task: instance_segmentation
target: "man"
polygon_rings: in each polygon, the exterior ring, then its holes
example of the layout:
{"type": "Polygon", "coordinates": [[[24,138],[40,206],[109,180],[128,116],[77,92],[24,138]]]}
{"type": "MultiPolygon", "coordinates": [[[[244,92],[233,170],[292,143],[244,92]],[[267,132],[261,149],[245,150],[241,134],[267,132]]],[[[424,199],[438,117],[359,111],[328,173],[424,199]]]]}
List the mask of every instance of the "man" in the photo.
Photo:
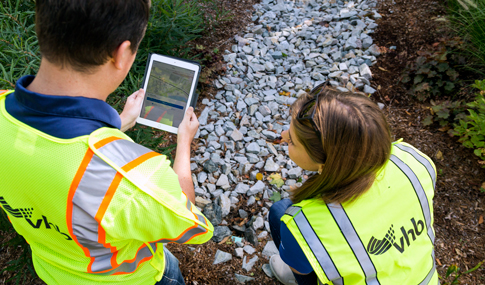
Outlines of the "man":
{"type": "Polygon", "coordinates": [[[133,126],[141,109],[144,93],[142,89],[129,96],[121,116],[104,101],[123,81],[132,65],[148,21],[150,0],[83,0],[36,0],[36,28],[42,59],[37,76],[24,76],[17,81],[15,92],[4,92],[0,97],[0,159],[2,166],[0,173],[0,205],[4,209],[17,232],[23,236],[31,246],[34,266],[37,273],[47,284],[184,284],[176,258],[162,246],[166,242],[189,243],[203,243],[212,237],[213,227],[193,205],[195,197],[190,168],[190,144],[198,128],[198,121],[192,108],[188,109],[179,129],[175,161],[172,170],[166,157],[134,143],[122,132],[133,126]]]}

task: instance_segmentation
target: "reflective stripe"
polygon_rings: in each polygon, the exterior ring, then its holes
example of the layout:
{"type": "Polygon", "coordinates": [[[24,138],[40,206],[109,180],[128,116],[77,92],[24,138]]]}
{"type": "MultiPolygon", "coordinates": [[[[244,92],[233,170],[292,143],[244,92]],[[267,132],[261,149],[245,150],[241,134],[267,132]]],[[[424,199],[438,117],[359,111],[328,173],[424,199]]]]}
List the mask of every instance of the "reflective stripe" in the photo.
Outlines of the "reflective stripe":
{"type": "Polygon", "coordinates": [[[127,140],[120,139],[114,140],[104,145],[98,149],[101,153],[117,165],[124,166],[142,156],[148,153],[154,153],[153,151],[140,145],[134,143],[127,140]]]}
{"type": "MultiPolygon", "coordinates": [[[[194,213],[193,213],[196,219],[198,220],[207,226],[208,226],[206,219],[204,216],[194,213]]],[[[183,194],[186,198],[187,202],[186,204],[186,208],[191,212],[192,212],[192,204],[190,200],[188,198],[184,192],[183,194]]]]}
{"type": "Polygon", "coordinates": [[[358,261],[363,271],[365,276],[366,284],[373,285],[380,284],[377,278],[377,273],[375,267],[366,250],[354,228],[351,222],[341,204],[329,204],[328,207],[334,219],[358,261]]]}
{"type": "MultiPolygon", "coordinates": [[[[407,164],[394,155],[391,155],[390,160],[407,176],[411,183],[413,187],[420,202],[422,211],[425,218],[427,228],[427,232],[428,236],[433,244],[435,239],[434,233],[431,224],[431,213],[427,197],[425,192],[419,180],[416,175],[407,164]]],[[[428,274],[426,278],[419,284],[428,284],[432,277],[436,269],[435,258],[434,259],[435,254],[433,249],[431,257],[433,265],[428,274]]]]}
{"type": "Polygon", "coordinates": [[[416,175],[407,164],[406,164],[400,159],[392,154],[390,160],[407,176],[411,183],[413,187],[420,202],[423,214],[424,215],[427,228],[427,233],[433,244],[434,244],[435,237],[431,225],[431,214],[429,205],[427,197],[425,192],[419,180],[416,175]]]}
{"type": "Polygon", "coordinates": [[[433,182],[433,189],[435,188],[436,182],[436,173],[430,161],[421,155],[414,149],[410,147],[400,144],[395,144],[396,147],[410,154],[423,165],[424,165],[428,172],[433,182]]]}
{"type": "MultiPolygon", "coordinates": [[[[101,154],[119,166],[121,166],[122,171],[128,172],[145,161],[159,154],[147,148],[127,140],[119,139],[116,137],[109,137],[93,145],[96,146],[100,146],[99,150],[101,154]],[[104,140],[107,143],[101,144],[104,140]]],[[[188,229],[176,239],[164,239],[156,241],[162,243],[171,242],[184,243],[201,234],[208,231],[194,222],[194,226],[188,229]]],[[[205,225],[208,226],[206,219],[204,216],[193,213],[195,218],[205,225]]],[[[186,197],[187,200],[186,207],[192,213],[192,205],[189,199],[186,197]]]]}
{"type": "MultiPolygon", "coordinates": [[[[418,284],[421,285],[425,285],[429,284],[429,283],[431,280],[436,270],[436,265],[433,261],[433,266],[432,268],[424,280],[420,283],[418,284]]],[[[433,251],[434,253],[434,250],[433,251]]],[[[433,260],[434,262],[434,259],[433,260]]]]}
{"type": "Polygon", "coordinates": [[[290,208],[289,206],[285,212],[285,214],[292,216],[295,216],[298,212],[299,211],[301,210],[301,207],[295,206],[290,206],[290,208]]]}
{"type": "Polygon", "coordinates": [[[293,219],[305,240],[315,256],[320,266],[329,280],[333,282],[336,285],[343,285],[343,280],[341,276],[331,258],[325,248],[309,223],[306,217],[301,210],[293,219]]]}
{"type": "MultiPolygon", "coordinates": [[[[72,211],[69,216],[71,225],[69,228],[74,239],[83,250],[86,256],[91,258],[91,261],[86,272],[90,273],[106,275],[131,273],[135,271],[140,263],[152,258],[153,256],[149,248],[145,244],[139,249],[134,259],[125,261],[118,265],[116,259],[118,250],[105,242],[105,233],[100,224],[108,205],[122,178],[118,172],[97,156],[92,154],[92,150],[89,150],[82,162],[80,168],[74,179],[72,192],[69,196],[73,198],[69,201],[68,209],[72,211]],[[82,176],[78,182],[79,176],[82,176]]],[[[156,241],[149,245],[156,251],[156,241]]]]}
{"type": "Polygon", "coordinates": [[[194,227],[189,228],[178,237],[174,239],[161,239],[155,242],[163,243],[167,243],[171,242],[178,243],[185,243],[189,241],[193,238],[208,231],[205,228],[201,226],[196,224],[194,227]]]}

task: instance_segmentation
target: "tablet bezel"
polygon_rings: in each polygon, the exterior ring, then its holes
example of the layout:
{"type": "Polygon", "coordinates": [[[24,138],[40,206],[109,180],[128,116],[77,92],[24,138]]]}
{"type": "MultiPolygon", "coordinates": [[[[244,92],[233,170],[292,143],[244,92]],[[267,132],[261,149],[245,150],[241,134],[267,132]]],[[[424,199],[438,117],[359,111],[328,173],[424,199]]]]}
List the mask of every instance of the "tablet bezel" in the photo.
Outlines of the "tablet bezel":
{"type": "MultiPolygon", "coordinates": [[[[190,70],[195,72],[194,75],[189,94],[189,97],[185,106],[183,110],[184,114],[189,106],[193,106],[195,109],[195,95],[201,67],[198,63],[168,56],[156,54],[150,54],[147,65],[142,88],[145,92],[145,97],[141,108],[143,108],[148,97],[146,91],[148,83],[152,69],[153,63],[155,61],[178,67],[190,70]]],[[[140,114],[137,119],[137,123],[138,123],[152,127],[169,132],[176,134],[178,133],[178,127],[169,126],[165,124],[159,123],[155,121],[149,120],[141,117],[141,113],[142,109],[140,109],[140,114]]]]}

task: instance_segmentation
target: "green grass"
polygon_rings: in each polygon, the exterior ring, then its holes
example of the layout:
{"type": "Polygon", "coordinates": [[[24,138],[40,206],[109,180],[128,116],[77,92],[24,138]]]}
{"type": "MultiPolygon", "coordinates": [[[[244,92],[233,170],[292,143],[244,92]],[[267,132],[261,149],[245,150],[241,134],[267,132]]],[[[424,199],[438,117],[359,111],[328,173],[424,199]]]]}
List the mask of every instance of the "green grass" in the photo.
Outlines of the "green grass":
{"type": "Polygon", "coordinates": [[[466,48],[461,51],[467,58],[467,65],[465,67],[483,75],[485,75],[485,0],[449,0],[449,13],[448,18],[450,21],[450,26],[465,42],[466,48]]]}

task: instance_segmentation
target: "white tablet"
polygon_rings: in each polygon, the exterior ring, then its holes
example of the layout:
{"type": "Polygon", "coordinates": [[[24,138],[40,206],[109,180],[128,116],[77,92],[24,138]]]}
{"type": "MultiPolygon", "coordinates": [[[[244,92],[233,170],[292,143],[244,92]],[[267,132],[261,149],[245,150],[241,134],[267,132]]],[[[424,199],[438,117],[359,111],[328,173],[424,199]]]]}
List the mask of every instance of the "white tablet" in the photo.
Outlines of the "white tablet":
{"type": "Polygon", "coordinates": [[[139,123],[176,134],[179,126],[184,117],[185,112],[188,107],[193,106],[194,108],[197,100],[196,89],[201,67],[198,63],[182,59],[156,54],[151,54],[148,59],[143,85],[145,96],[140,115],[136,121],[139,123]]]}

